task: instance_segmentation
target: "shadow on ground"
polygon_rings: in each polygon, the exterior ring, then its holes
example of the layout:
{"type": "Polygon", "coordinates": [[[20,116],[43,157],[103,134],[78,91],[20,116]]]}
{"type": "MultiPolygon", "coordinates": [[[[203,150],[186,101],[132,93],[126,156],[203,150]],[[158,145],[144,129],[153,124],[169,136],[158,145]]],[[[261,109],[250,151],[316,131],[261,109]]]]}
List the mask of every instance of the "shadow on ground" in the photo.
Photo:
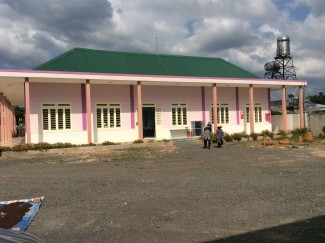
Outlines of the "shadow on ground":
{"type": "Polygon", "coordinates": [[[205,242],[207,243],[220,242],[306,242],[321,243],[325,242],[325,216],[316,217],[292,223],[279,226],[256,231],[250,232],[243,234],[210,241],[205,242]]]}

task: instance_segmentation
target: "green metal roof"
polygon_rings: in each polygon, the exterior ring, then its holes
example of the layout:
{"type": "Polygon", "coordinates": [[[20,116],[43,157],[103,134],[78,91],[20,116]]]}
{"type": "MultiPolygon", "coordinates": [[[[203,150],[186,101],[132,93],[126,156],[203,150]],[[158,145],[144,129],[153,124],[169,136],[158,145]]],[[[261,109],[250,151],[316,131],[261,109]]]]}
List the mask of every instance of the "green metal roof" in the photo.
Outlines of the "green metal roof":
{"type": "Polygon", "coordinates": [[[107,73],[122,74],[157,75],[187,76],[204,77],[246,78],[251,78],[255,79],[259,77],[239,67],[220,58],[202,57],[171,55],[134,53],[110,51],[75,48],[39,66],[34,68],[34,70],[62,71],[79,72],[107,73]]]}

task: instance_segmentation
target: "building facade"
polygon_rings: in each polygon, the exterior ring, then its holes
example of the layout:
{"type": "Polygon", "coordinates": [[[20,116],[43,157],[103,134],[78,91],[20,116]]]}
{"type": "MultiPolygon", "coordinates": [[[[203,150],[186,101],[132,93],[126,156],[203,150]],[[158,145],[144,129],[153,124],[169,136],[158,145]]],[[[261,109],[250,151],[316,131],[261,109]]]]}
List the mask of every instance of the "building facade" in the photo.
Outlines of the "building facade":
{"type": "MultiPolygon", "coordinates": [[[[13,105],[24,105],[26,110],[25,121],[26,143],[44,143],[69,142],[75,144],[100,143],[107,141],[114,142],[128,142],[140,139],[170,139],[201,135],[203,127],[211,121],[214,131],[218,125],[223,125],[223,130],[229,134],[237,132],[258,133],[264,130],[272,131],[270,101],[270,91],[282,89],[285,104],[286,88],[299,87],[302,96],[302,88],[308,83],[303,80],[270,80],[260,79],[254,75],[221,59],[148,54],[142,54],[100,51],[76,48],[32,70],[0,70],[0,87],[9,107],[13,105]],[[11,89],[9,85],[16,86],[15,95],[11,89]],[[18,95],[23,92],[23,99],[18,95]]],[[[7,134],[7,128],[1,126],[1,133],[7,134]]],[[[9,121],[10,125],[15,123],[14,119],[9,121]]],[[[2,141],[10,139],[8,135],[2,141]]],[[[11,125],[9,129],[13,130],[14,125],[11,125]]],[[[283,130],[286,130],[285,120],[283,130]]]]}

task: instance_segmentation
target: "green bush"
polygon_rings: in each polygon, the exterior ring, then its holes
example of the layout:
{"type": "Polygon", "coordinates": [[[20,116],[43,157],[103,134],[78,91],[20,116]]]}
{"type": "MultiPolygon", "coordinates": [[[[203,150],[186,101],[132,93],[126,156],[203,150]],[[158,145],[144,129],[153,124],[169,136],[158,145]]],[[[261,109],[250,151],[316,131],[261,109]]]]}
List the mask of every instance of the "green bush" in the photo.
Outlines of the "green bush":
{"type": "Polygon", "coordinates": [[[50,143],[40,142],[42,143],[32,144],[31,143],[32,148],[30,149],[34,150],[38,150],[41,151],[47,150],[53,148],[53,145],[49,144],[50,143]]]}
{"type": "Polygon", "coordinates": [[[33,149],[33,145],[31,144],[23,144],[21,145],[16,145],[14,146],[10,149],[11,151],[20,152],[31,150],[35,150],[33,149]]]}
{"type": "Polygon", "coordinates": [[[104,145],[116,145],[118,144],[113,142],[107,141],[105,141],[101,144],[104,145]]]}
{"type": "Polygon", "coordinates": [[[140,139],[136,140],[135,141],[134,139],[133,144],[144,143],[144,141],[140,139]]]}
{"type": "Polygon", "coordinates": [[[233,141],[233,137],[228,134],[225,134],[224,139],[226,142],[232,142],[233,141]]]}
{"type": "Polygon", "coordinates": [[[0,146],[0,151],[9,151],[12,149],[10,147],[4,146],[0,146]]]}
{"type": "Polygon", "coordinates": [[[271,138],[275,137],[274,136],[273,132],[268,130],[263,130],[261,133],[261,135],[270,137],[271,138]]]}
{"type": "Polygon", "coordinates": [[[70,143],[65,143],[57,142],[59,143],[55,143],[51,146],[53,146],[53,148],[66,148],[75,147],[77,146],[70,143]]]}
{"type": "Polygon", "coordinates": [[[305,134],[308,130],[307,128],[297,128],[291,131],[291,133],[295,136],[304,136],[305,134]]]}
{"type": "Polygon", "coordinates": [[[232,136],[233,139],[237,141],[241,141],[241,139],[243,136],[243,134],[241,133],[233,133],[232,136]]]}
{"type": "Polygon", "coordinates": [[[252,137],[255,142],[257,140],[258,134],[257,133],[252,133],[251,132],[250,137],[252,137]]]}
{"type": "Polygon", "coordinates": [[[211,141],[212,143],[216,143],[217,142],[217,138],[215,133],[211,132],[210,135],[211,141]]]}
{"type": "Polygon", "coordinates": [[[277,136],[278,135],[286,136],[286,132],[285,134],[284,130],[280,130],[277,132],[277,136]]]}

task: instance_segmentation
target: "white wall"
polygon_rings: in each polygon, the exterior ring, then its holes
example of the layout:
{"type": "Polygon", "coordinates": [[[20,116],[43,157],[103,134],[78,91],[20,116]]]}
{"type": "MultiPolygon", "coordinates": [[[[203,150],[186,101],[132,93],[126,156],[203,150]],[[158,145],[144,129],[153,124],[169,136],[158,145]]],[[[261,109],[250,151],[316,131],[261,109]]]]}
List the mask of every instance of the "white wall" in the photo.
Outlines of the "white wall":
{"type": "MultiPolygon", "coordinates": [[[[299,114],[287,114],[287,121],[288,131],[290,131],[300,127],[300,119],[299,114]]],[[[272,115],[272,131],[274,131],[276,132],[280,130],[283,130],[282,119],[282,115],[272,115]]],[[[308,124],[307,113],[305,113],[305,127],[308,127],[308,124]]]]}

